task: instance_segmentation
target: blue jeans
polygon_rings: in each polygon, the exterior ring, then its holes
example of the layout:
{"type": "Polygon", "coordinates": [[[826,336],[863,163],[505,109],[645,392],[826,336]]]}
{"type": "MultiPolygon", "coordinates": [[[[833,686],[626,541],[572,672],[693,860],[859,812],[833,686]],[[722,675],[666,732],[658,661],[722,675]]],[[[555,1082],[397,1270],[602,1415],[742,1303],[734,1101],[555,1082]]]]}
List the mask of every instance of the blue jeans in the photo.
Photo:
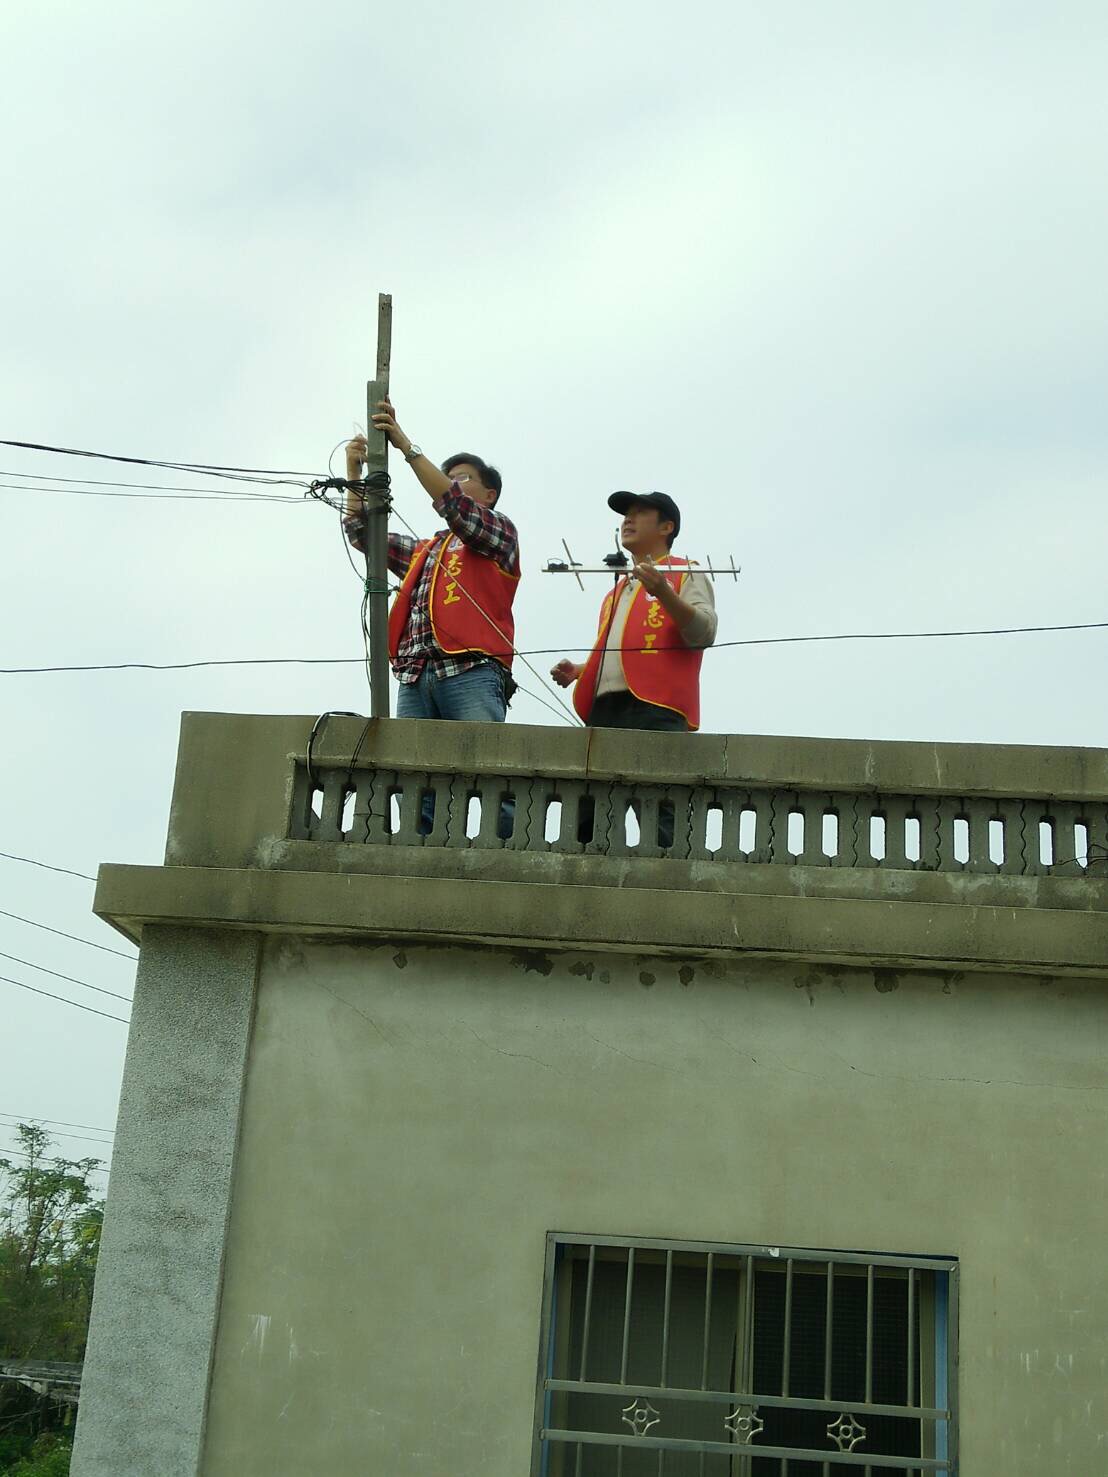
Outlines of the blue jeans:
{"type": "MultiPolygon", "coordinates": [[[[396,713],[397,718],[440,719],[458,721],[505,722],[506,713],[505,673],[498,663],[490,661],[451,677],[435,678],[426,667],[415,683],[400,683],[396,713]]],[[[501,840],[511,836],[514,826],[515,806],[513,799],[501,804],[496,832],[501,840]]],[[[432,831],[435,807],[434,795],[425,793],[421,804],[420,833],[427,836],[432,831]]]]}
{"type": "Polygon", "coordinates": [[[396,713],[397,718],[436,719],[466,721],[505,722],[506,706],[503,669],[497,662],[488,661],[455,676],[435,678],[426,667],[414,683],[400,683],[396,713]]]}

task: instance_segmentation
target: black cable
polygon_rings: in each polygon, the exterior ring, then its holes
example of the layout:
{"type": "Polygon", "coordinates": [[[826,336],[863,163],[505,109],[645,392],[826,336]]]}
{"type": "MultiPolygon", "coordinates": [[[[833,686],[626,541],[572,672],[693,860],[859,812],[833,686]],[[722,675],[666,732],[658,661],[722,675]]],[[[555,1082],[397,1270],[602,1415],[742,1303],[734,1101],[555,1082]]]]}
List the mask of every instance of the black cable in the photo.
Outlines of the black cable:
{"type": "Polygon", "coordinates": [[[306,748],[306,768],[310,788],[314,789],[316,785],[316,779],[313,762],[314,747],[318,736],[326,724],[326,720],[333,716],[348,716],[356,718],[362,716],[350,710],[327,710],[316,718],[309,736],[306,748]]]}
{"type": "MultiPolygon", "coordinates": [[[[0,1160],[10,1154],[25,1158],[32,1158],[33,1156],[25,1151],[14,1148],[5,1148],[0,1150],[0,1160]]],[[[91,1166],[90,1172],[105,1174],[110,1173],[107,1169],[91,1166]]],[[[66,1162],[74,1162],[83,1165],[87,1164],[88,1160],[66,1162]]],[[[62,1156],[53,1156],[55,1161],[62,1156]]],[[[90,1161],[94,1156],[89,1156],[90,1161]]]]}
{"type": "Polygon", "coordinates": [[[6,859],[31,865],[56,872],[95,882],[96,877],[36,860],[13,854],[0,852],[0,858],[6,859]]]}
{"type": "Polygon", "coordinates": [[[362,748],[367,737],[373,720],[371,718],[366,720],[361,731],[352,753],[347,772],[347,784],[351,782],[353,772],[362,748]]]}
{"type": "Polygon", "coordinates": [[[171,470],[223,477],[230,480],[263,481],[279,484],[306,486],[314,474],[308,473],[248,468],[198,462],[173,461],[102,453],[79,449],[0,438],[0,445],[61,455],[115,462],[123,464],[155,467],[171,470]]]}
{"type": "MultiPolygon", "coordinates": [[[[844,641],[933,639],[1061,632],[1108,629],[1108,621],[1015,627],[913,632],[867,632],[781,637],[750,638],[715,643],[705,651],[752,646],[844,641]]],[[[364,657],[312,658],[290,657],[243,659],[212,659],[167,663],[132,662],[0,668],[0,675],[20,675],[119,670],[183,670],[192,668],[279,665],[337,665],[362,663],[364,657]]],[[[563,647],[519,650],[516,654],[523,657],[565,654],[589,654],[593,646],[579,648],[563,647]]],[[[640,646],[624,646],[616,649],[621,652],[641,652],[648,649],[640,646]]],[[[672,649],[685,650],[690,648],[682,645],[649,648],[656,651],[672,649]]]]}
{"type": "Polygon", "coordinates": [[[0,909],[0,915],[66,938],[125,959],[131,962],[136,962],[138,956],[134,954],[127,954],[65,932],[52,927],[4,910],[0,909]]]}
{"type": "MultiPolygon", "coordinates": [[[[50,1138],[65,1138],[83,1142],[90,1142],[109,1148],[113,1147],[109,1140],[93,1138],[83,1135],[54,1131],[49,1131],[50,1138]]],[[[15,1127],[19,1125],[0,1124],[0,1129],[15,1127]]],[[[25,1119],[22,1122],[35,1123],[39,1120],[25,1119]]]]}
{"type": "Polygon", "coordinates": [[[25,967],[30,967],[51,976],[96,992],[101,993],[131,1004],[132,998],[63,974],[48,968],[5,952],[0,950],[0,957],[19,963],[25,967]]]}
{"type": "Polygon", "coordinates": [[[86,1129],[92,1132],[103,1133],[114,1135],[115,1130],[102,1128],[96,1126],[73,1123],[66,1120],[53,1120],[35,1115],[21,1115],[9,1113],[0,1110],[0,1116],[12,1117],[24,1122],[40,1124],[57,1124],[67,1127],[86,1129]]]}
{"type": "Polygon", "coordinates": [[[361,663],[364,659],[360,657],[348,658],[296,658],[283,657],[256,659],[208,659],[195,661],[167,663],[127,662],[122,663],[10,668],[0,668],[0,675],[21,675],[34,674],[136,670],[159,671],[214,667],[261,666],[272,665],[328,665],[361,663]]]}
{"type": "MultiPolygon", "coordinates": [[[[339,490],[345,494],[340,506],[345,514],[345,495],[352,491],[362,498],[363,529],[367,515],[364,504],[364,493],[373,492],[379,495],[382,515],[386,516],[392,508],[391,477],[385,467],[360,479],[330,477],[314,481],[308,489],[306,496],[320,499],[332,505],[325,495],[327,490],[339,490]]],[[[372,689],[371,648],[368,614],[369,600],[374,593],[389,593],[387,580],[383,591],[375,590],[369,573],[367,556],[367,566],[364,574],[358,573],[364,584],[359,616],[363,641],[365,672],[368,687],[372,689]]],[[[353,559],[348,553],[349,562],[356,569],[353,559]]],[[[332,450],[329,464],[335,453],[337,447],[332,450]]],[[[342,530],[345,546],[345,526],[342,530]]]]}
{"type": "Polygon", "coordinates": [[[34,474],[8,469],[0,469],[0,477],[14,477],[42,482],[61,483],[82,486],[133,489],[148,491],[185,492],[223,497],[239,496],[264,501],[271,497],[281,501],[302,502],[301,498],[291,495],[256,493],[241,491],[195,487],[180,487],[175,484],[150,484],[86,478],[70,478],[49,474],[34,474]]]}
{"type": "Polygon", "coordinates": [[[177,493],[135,491],[137,492],[112,491],[74,487],[26,487],[8,483],[0,483],[0,488],[17,491],[22,493],[43,495],[47,494],[166,501],[207,500],[223,502],[276,503],[304,506],[304,498],[290,495],[253,493],[237,490],[222,492],[199,493],[183,490],[177,493]]]}
{"type": "Polygon", "coordinates": [[[37,994],[71,1006],[75,1008],[126,1024],[130,1024],[128,1018],[122,1018],[70,1000],[66,997],[62,997],[15,980],[0,975],[0,982],[4,982],[37,994]]]}
{"type": "Polygon", "coordinates": [[[1098,843],[1090,843],[1087,848],[1086,855],[1084,861],[1079,857],[1057,859],[1048,864],[1051,868],[1055,868],[1075,864],[1087,868],[1104,863],[1108,865],[1108,847],[1098,843]],[[1099,856],[1093,853],[1101,853],[1099,856]]]}
{"type": "MultiPolygon", "coordinates": [[[[1075,631],[1080,630],[1108,629],[1108,621],[998,628],[909,632],[856,632],[778,637],[748,638],[714,643],[704,651],[753,646],[845,641],[934,639],[1075,631]]],[[[618,651],[640,653],[646,650],[689,650],[685,643],[662,647],[622,646],[618,651]]],[[[556,655],[567,648],[530,649],[521,655],[556,655]]],[[[574,653],[591,652],[593,647],[567,649],[574,653]]]]}

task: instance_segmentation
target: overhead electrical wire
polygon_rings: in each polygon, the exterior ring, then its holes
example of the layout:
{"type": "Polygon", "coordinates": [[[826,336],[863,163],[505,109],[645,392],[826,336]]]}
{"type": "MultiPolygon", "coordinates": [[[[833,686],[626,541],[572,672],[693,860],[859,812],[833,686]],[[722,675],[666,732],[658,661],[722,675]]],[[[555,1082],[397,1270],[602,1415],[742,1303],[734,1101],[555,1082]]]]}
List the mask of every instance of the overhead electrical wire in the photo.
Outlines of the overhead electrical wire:
{"type": "MultiPolygon", "coordinates": [[[[4,1158],[8,1155],[14,1155],[25,1158],[32,1158],[33,1156],[25,1151],[14,1148],[4,1148],[0,1150],[0,1158],[4,1158]]],[[[108,1174],[109,1170],[105,1168],[100,1168],[94,1165],[90,1167],[90,1172],[104,1174],[108,1174]]],[[[55,1161],[62,1156],[52,1156],[55,1161]]],[[[97,1156],[88,1156],[89,1160],[97,1156]]],[[[83,1163],[86,1161],[74,1161],[73,1162],[83,1163]]]]}
{"type": "Polygon", "coordinates": [[[65,1127],[85,1129],[91,1132],[107,1134],[114,1136],[115,1130],[61,1120],[54,1120],[36,1115],[22,1115],[0,1110],[0,1117],[6,1117],[15,1118],[23,1122],[39,1124],[55,1124],[65,1127]]]}
{"type": "MultiPolygon", "coordinates": [[[[0,446],[130,465],[155,467],[189,474],[237,481],[301,487],[307,496],[302,498],[270,494],[179,489],[165,484],[112,483],[106,480],[52,477],[22,472],[0,473],[25,479],[79,484],[81,488],[116,488],[124,490],[87,495],[152,496],[168,500],[205,499],[245,499],[299,503],[317,499],[343,511],[323,490],[342,479],[313,477],[309,473],[127,456],[18,440],[0,439],[0,446]]],[[[843,632],[745,638],[714,643],[712,651],[745,647],[855,641],[922,640],[985,637],[1108,629],[1108,621],[962,629],[886,632],[843,632]]],[[[286,665],[345,665],[366,661],[362,658],[311,658],[291,657],[200,660],[168,663],[136,662],[73,664],[0,668],[0,675],[30,675],[89,671],[134,670],[190,670],[204,667],[286,665]]],[[[589,653],[592,646],[524,649],[514,648],[514,653],[542,683],[544,679],[527,657],[589,653]]],[[[547,699],[520,686],[520,691],[575,726],[580,722],[556,692],[552,694],[557,709],[547,699]]],[[[0,484],[18,491],[66,492],[66,488],[29,488],[0,484]]],[[[468,591],[459,585],[463,593],[490,624],[496,625],[468,591]]],[[[414,537],[419,537],[394,506],[393,513],[414,537]]],[[[364,578],[351,558],[344,539],[344,549],[359,580],[364,578]]],[[[643,647],[623,646],[620,651],[639,652],[643,647]]],[[[340,441],[328,460],[330,468],[340,441]]]]}
{"type": "Polygon", "coordinates": [[[115,955],[133,963],[137,961],[137,954],[128,954],[66,932],[2,909],[0,909],[0,915],[40,929],[107,953],[115,955]]]}
{"type": "Polygon", "coordinates": [[[106,1018],[118,1021],[124,1024],[129,1024],[129,1020],[79,1003],[69,999],[7,977],[0,975],[0,981],[70,1006],[74,1008],[106,1018]]]}
{"type": "Polygon", "coordinates": [[[170,470],[235,480],[307,487],[315,474],[289,471],[230,466],[223,464],[155,459],[104,453],[40,443],[0,438],[0,446],[130,465],[155,467],[170,470]]]}
{"type": "MultiPolygon", "coordinates": [[[[101,453],[37,443],[0,439],[0,445],[61,455],[90,458],[131,465],[154,466],[197,474],[219,476],[238,481],[261,481],[299,486],[319,500],[335,506],[325,495],[325,486],[337,482],[335,478],[302,480],[309,474],[225,466],[218,464],[176,462],[101,453]]],[[[114,496],[128,498],[159,498],[163,500],[199,500],[249,498],[260,501],[267,499],[265,494],[233,493],[226,494],[170,488],[163,484],[135,484],[95,482],[91,479],[66,479],[14,472],[1,474],[41,481],[67,482],[68,486],[27,488],[19,484],[0,483],[0,487],[15,491],[94,496],[114,496]]],[[[539,703],[561,719],[576,726],[580,721],[556,693],[553,702],[517,684],[521,693],[539,703]]],[[[495,624],[471,593],[459,586],[464,595],[495,629],[495,624]]],[[[544,678],[517,649],[516,653],[541,684],[544,678]]],[[[151,669],[167,669],[178,664],[120,664],[151,669]]],[[[363,601],[362,620],[363,634],[368,637],[366,618],[367,592],[363,601]]],[[[397,517],[413,537],[419,537],[400,513],[397,517]]],[[[300,502],[308,499],[273,497],[277,501],[300,502]]],[[[17,669],[0,669],[4,675],[19,675],[17,669]]],[[[340,441],[332,451],[328,463],[329,469],[340,441]]],[[[363,578],[351,559],[355,574],[363,578]]]]}
{"type": "MultiPolygon", "coordinates": [[[[99,1138],[91,1138],[85,1135],[62,1132],[57,1130],[48,1130],[51,1138],[64,1138],[84,1142],[94,1143],[109,1148],[113,1147],[110,1140],[99,1138]]],[[[31,1118],[20,1119],[21,1123],[38,1124],[42,1121],[31,1118]]],[[[0,1122],[0,1130],[19,1126],[0,1122]]]]}
{"type": "Polygon", "coordinates": [[[262,666],[269,665],[327,665],[363,663],[364,657],[342,658],[313,658],[279,657],[254,659],[207,659],[194,661],[163,663],[139,662],[7,668],[0,668],[0,675],[12,675],[137,670],[163,671],[210,667],[262,666]]]}
{"type": "Polygon", "coordinates": [[[30,865],[94,882],[98,879],[94,876],[37,860],[18,855],[0,852],[0,858],[30,865]]]}
{"type": "Polygon", "coordinates": [[[230,489],[195,487],[181,487],[175,484],[155,484],[99,479],[64,477],[51,474],[36,474],[7,469],[0,469],[0,477],[13,477],[39,482],[57,483],[84,487],[201,494],[224,498],[237,496],[262,501],[272,500],[293,502],[302,504],[307,500],[290,495],[230,489]]]}
{"type": "Polygon", "coordinates": [[[0,951],[0,957],[33,969],[59,979],[131,1004],[132,997],[120,994],[61,973],[22,958],[0,951]]]}
{"type": "MultiPolygon", "coordinates": [[[[748,638],[715,643],[708,651],[740,647],[847,641],[948,639],[1108,629],[1108,621],[986,628],[908,632],[855,632],[774,637],[748,638]]],[[[19,675],[134,670],[168,671],[210,667],[285,665],[350,665],[364,663],[363,656],[338,658],[285,657],[210,659],[163,663],[135,662],[79,664],[0,668],[0,675],[19,675]]],[[[528,648],[516,652],[521,657],[590,653],[593,647],[528,648]]],[[[617,649],[624,652],[638,652],[645,649],[637,646],[624,646],[617,649]]]]}
{"type": "Polygon", "coordinates": [[[252,493],[238,490],[222,492],[201,493],[184,490],[178,492],[114,491],[73,487],[26,487],[8,483],[0,483],[0,489],[29,494],[82,496],[171,501],[175,502],[201,500],[224,502],[277,503],[305,506],[305,499],[291,495],[252,493]]]}

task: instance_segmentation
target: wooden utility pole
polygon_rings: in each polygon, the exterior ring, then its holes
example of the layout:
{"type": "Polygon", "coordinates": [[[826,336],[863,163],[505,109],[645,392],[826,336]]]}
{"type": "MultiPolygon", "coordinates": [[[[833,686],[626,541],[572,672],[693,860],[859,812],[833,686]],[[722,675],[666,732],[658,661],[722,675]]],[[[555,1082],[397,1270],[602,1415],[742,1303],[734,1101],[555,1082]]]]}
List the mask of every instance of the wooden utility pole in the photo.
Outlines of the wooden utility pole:
{"type": "Polygon", "coordinates": [[[390,502],[386,480],[388,468],[388,442],[383,432],[375,428],[372,418],[379,401],[388,398],[391,353],[392,311],[392,294],[381,293],[378,300],[378,319],[376,377],[367,384],[367,445],[365,475],[368,485],[364,495],[366,522],[366,579],[370,658],[370,683],[371,717],[389,717],[389,663],[387,641],[388,602],[387,587],[388,514],[390,502]],[[379,487],[372,484],[379,479],[379,487]]]}

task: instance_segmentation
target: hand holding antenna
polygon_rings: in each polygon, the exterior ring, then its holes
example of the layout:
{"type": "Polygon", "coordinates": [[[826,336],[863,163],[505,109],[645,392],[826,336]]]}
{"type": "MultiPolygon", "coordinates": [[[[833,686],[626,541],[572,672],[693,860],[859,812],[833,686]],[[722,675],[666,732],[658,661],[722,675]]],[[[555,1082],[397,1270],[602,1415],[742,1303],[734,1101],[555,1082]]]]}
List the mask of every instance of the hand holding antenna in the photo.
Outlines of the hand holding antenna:
{"type": "Polygon", "coordinates": [[[654,563],[650,558],[634,564],[632,573],[640,582],[648,595],[661,596],[668,584],[665,575],[654,563]]]}

